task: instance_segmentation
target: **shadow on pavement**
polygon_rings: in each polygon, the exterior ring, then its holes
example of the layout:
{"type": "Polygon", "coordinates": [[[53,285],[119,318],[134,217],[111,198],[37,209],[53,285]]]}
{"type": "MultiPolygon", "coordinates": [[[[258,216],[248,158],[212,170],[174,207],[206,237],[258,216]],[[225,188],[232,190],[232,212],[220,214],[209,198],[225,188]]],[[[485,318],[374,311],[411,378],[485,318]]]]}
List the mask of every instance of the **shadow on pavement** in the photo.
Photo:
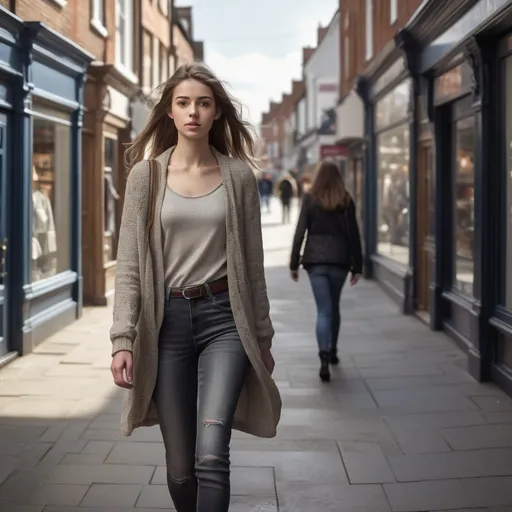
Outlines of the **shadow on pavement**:
{"type": "MultiPolygon", "coordinates": [[[[274,376],[283,397],[283,411],[277,439],[265,440],[234,432],[232,444],[232,512],[363,512],[475,510],[479,512],[509,512],[512,501],[512,400],[492,384],[477,384],[466,372],[464,354],[443,334],[430,331],[414,318],[403,316],[377,285],[364,281],[356,287],[345,287],[342,302],[342,327],[339,345],[342,364],[333,370],[333,381],[326,385],[319,381],[314,319],[316,314],[306,274],[301,271],[299,283],[291,282],[287,268],[288,249],[281,249],[290,239],[292,227],[265,231],[267,278],[275,336],[273,352],[277,363],[274,376]]],[[[86,309],[84,317],[45,342],[33,353],[0,370],[0,512],[155,512],[172,508],[165,484],[164,452],[158,427],[140,429],[130,438],[121,438],[118,431],[123,392],[113,386],[110,373],[110,308],[86,309]]]]}

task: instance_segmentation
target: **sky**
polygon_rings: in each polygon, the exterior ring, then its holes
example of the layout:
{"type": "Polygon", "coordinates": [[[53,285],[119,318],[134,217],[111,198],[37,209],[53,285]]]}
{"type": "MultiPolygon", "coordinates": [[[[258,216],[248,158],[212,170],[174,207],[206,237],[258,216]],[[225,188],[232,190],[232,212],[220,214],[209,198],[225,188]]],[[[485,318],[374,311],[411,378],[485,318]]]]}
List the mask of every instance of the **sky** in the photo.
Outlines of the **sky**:
{"type": "Polygon", "coordinates": [[[194,39],[204,41],[206,63],[227,86],[229,91],[244,105],[244,114],[256,127],[260,124],[261,113],[268,110],[270,100],[280,101],[283,92],[290,92],[292,79],[301,79],[302,46],[316,46],[316,33],[319,23],[326,27],[335,13],[340,0],[176,0],[175,5],[179,6],[192,5],[194,39]]]}

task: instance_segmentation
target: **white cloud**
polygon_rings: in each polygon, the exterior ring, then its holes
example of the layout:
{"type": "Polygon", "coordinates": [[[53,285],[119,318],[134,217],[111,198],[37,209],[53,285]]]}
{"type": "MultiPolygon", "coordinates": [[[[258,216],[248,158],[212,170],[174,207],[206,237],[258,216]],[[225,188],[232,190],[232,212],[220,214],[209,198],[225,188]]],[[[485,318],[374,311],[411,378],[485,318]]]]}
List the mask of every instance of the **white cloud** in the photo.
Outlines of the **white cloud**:
{"type": "Polygon", "coordinates": [[[230,92],[245,105],[244,116],[257,126],[260,121],[262,112],[268,110],[269,100],[280,101],[283,93],[291,92],[291,79],[299,79],[301,75],[301,68],[302,56],[301,52],[295,52],[288,54],[283,58],[272,58],[259,53],[253,53],[237,57],[229,58],[213,50],[207,50],[206,62],[221,80],[227,82],[230,92]]]}

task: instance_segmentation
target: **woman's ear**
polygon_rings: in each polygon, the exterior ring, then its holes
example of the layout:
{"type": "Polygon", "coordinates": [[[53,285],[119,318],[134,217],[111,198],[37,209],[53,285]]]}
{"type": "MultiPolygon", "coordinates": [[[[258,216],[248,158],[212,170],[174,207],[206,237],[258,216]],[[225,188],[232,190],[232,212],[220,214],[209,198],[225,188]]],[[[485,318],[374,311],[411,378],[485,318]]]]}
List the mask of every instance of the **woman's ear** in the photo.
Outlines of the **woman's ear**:
{"type": "Polygon", "coordinates": [[[173,111],[169,111],[168,114],[168,115],[170,119],[174,119],[172,112],[173,111]]]}
{"type": "Polygon", "coordinates": [[[217,120],[220,118],[222,113],[221,113],[220,109],[217,109],[216,115],[214,119],[217,120]]]}

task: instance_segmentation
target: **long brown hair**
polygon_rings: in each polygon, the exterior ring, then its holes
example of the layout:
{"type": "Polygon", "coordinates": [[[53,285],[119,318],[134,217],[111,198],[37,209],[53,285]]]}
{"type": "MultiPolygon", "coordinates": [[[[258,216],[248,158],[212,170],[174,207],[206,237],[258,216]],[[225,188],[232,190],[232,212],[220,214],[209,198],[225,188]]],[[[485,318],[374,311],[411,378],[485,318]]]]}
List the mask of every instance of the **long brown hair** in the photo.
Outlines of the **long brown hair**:
{"type": "Polygon", "coordinates": [[[152,109],[146,126],[125,151],[124,158],[128,169],[146,157],[146,148],[150,147],[148,158],[154,158],[178,142],[178,133],[173,120],[169,118],[168,114],[171,108],[174,90],[178,84],[185,80],[192,79],[207,85],[212,91],[217,109],[221,112],[220,118],[215,121],[209,133],[210,144],[222,154],[239,158],[254,166],[255,160],[253,150],[253,139],[251,125],[242,119],[242,105],[229,94],[222,83],[204,63],[195,62],[180,66],[170,78],[156,90],[159,99],[152,109]]]}
{"type": "Polygon", "coordinates": [[[331,161],[322,161],[317,169],[315,177],[310,193],[313,199],[318,203],[326,210],[334,210],[339,207],[343,208],[347,207],[351,199],[350,195],[346,189],[341,172],[337,164],[331,161]]]}

